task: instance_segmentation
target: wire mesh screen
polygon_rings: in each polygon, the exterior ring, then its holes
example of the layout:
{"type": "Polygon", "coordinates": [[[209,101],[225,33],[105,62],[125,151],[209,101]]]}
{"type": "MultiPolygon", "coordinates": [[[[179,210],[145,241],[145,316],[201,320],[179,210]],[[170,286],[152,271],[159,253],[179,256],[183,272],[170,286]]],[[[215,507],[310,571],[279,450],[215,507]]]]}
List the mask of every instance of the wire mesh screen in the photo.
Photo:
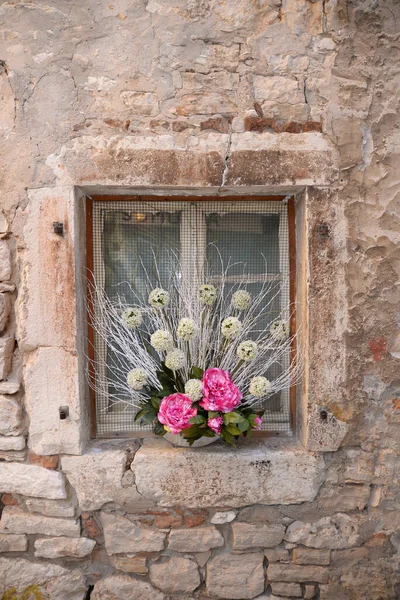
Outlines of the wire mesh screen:
{"type": "MultiPolygon", "coordinates": [[[[282,285],[289,277],[289,250],[287,205],[279,201],[188,201],[93,201],[93,270],[97,286],[101,287],[111,301],[122,301],[127,306],[140,303],[146,305],[149,286],[170,288],[182,285],[190,285],[201,269],[222,295],[229,295],[243,283],[254,298],[267,283],[271,283],[267,314],[261,310],[250,335],[256,340],[284,310],[289,310],[289,284],[282,285]]],[[[152,427],[133,420],[137,410],[122,397],[120,403],[114,401],[119,392],[113,388],[113,371],[115,367],[115,357],[104,341],[95,335],[95,352],[102,357],[103,369],[97,370],[96,378],[106,381],[106,385],[96,385],[104,391],[96,394],[96,414],[97,436],[106,436],[137,431],[151,431],[152,427]]],[[[290,408],[289,389],[283,389],[260,404],[265,411],[262,428],[267,431],[290,431],[290,408]]],[[[271,379],[278,377],[283,367],[290,362],[290,351],[285,358],[262,374],[271,379]]]]}

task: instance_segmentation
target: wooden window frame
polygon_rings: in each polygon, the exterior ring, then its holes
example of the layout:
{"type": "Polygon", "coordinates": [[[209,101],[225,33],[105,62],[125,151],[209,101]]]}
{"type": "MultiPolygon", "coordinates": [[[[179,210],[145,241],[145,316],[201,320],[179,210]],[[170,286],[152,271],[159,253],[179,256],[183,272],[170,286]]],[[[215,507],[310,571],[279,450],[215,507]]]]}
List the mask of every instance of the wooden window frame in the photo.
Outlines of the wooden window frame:
{"type": "MultiPolygon", "coordinates": [[[[173,201],[180,202],[246,202],[250,204],[254,202],[287,202],[289,276],[290,328],[290,335],[294,334],[296,330],[296,312],[295,308],[296,292],[296,236],[295,213],[295,201],[293,195],[256,196],[239,195],[235,196],[215,196],[193,195],[180,196],[172,195],[86,195],[85,200],[86,230],[86,262],[87,296],[88,377],[91,383],[89,387],[90,409],[90,430],[91,438],[108,439],[154,437],[152,433],[146,431],[118,432],[111,432],[106,435],[97,435],[96,426],[96,396],[93,383],[95,378],[94,363],[94,330],[91,316],[94,308],[90,291],[93,286],[94,280],[93,269],[94,265],[93,224],[93,202],[163,202],[169,202],[173,201]]],[[[296,385],[292,385],[289,391],[290,413],[290,427],[293,432],[296,426],[296,385]]],[[[262,431],[254,433],[258,437],[264,437],[282,435],[280,431],[262,431]]],[[[290,353],[290,359],[294,359],[296,355],[296,340],[292,341],[290,353]]]]}

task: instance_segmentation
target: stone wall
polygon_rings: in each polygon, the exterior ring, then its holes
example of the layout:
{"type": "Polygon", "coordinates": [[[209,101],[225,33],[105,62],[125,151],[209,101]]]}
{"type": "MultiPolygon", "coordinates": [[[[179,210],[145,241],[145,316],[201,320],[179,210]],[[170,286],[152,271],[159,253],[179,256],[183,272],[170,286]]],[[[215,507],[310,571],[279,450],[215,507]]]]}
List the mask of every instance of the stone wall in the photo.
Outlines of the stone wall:
{"type": "Polygon", "coordinates": [[[1,132],[0,301],[0,600],[242,599],[317,598],[321,600],[395,600],[400,594],[397,566],[400,552],[398,458],[400,326],[399,308],[399,128],[397,87],[399,3],[394,0],[171,0],[5,1],[0,4],[0,128],[1,132]],[[298,297],[306,354],[304,379],[299,387],[297,436],[259,439],[233,450],[214,445],[203,449],[172,449],[164,440],[90,441],[84,366],[84,313],[82,301],[84,194],[91,193],[234,194],[286,193],[295,194],[298,246],[298,297]],[[65,233],[61,238],[52,231],[52,221],[63,221],[65,233]],[[60,422],[58,408],[68,404],[70,417],[60,422]]]}

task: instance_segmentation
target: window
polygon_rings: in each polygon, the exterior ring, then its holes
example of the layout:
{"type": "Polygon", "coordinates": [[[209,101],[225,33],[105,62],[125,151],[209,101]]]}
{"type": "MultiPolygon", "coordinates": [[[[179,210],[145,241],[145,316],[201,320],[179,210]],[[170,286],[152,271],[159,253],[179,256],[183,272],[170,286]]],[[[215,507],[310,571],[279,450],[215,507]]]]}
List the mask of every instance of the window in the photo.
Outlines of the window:
{"type": "MultiPolygon", "coordinates": [[[[138,296],[145,304],[148,279],[156,287],[160,284],[167,289],[172,279],[188,285],[196,272],[205,266],[213,283],[218,288],[225,270],[223,294],[227,294],[244,281],[247,289],[254,297],[266,284],[271,284],[270,310],[259,318],[254,332],[267,330],[284,308],[293,331],[294,319],[289,307],[294,298],[294,218],[293,199],[276,196],[268,198],[236,198],[218,199],[139,197],[120,199],[116,197],[97,197],[88,199],[87,222],[88,266],[96,281],[112,301],[123,296],[128,306],[137,303],[138,296]]],[[[151,431],[151,427],[134,422],[135,409],[123,403],[110,402],[110,395],[115,399],[117,392],[110,381],[115,363],[111,352],[89,325],[92,359],[96,354],[101,360],[95,363],[101,365],[92,376],[97,378],[97,391],[92,398],[93,433],[99,437],[109,437],[143,431],[151,431]],[[109,382],[102,386],[101,379],[109,382]]],[[[294,401],[293,390],[285,389],[268,400],[265,410],[263,429],[267,431],[288,432],[293,424],[294,401]]],[[[282,365],[272,365],[266,375],[273,379],[278,376],[282,365]]],[[[293,347],[284,359],[289,364],[293,347]]]]}

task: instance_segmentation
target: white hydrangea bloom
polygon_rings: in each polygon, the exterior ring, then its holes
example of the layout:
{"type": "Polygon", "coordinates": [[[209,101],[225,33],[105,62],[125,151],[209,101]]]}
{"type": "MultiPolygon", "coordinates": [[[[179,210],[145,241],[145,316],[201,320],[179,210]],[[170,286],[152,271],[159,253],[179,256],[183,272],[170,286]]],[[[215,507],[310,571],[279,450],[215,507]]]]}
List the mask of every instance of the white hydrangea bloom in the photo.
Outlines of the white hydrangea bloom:
{"type": "Polygon", "coordinates": [[[177,336],[185,341],[189,341],[196,335],[197,331],[197,327],[195,323],[192,319],[188,318],[182,318],[179,322],[177,330],[177,336]]]}
{"type": "Polygon", "coordinates": [[[166,367],[174,371],[181,369],[185,364],[185,356],[183,352],[179,349],[173,349],[166,355],[165,362],[166,367]]]}
{"type": "Polygon", "coordinates": [[[269,394],[271,390],[271,384],[269,380],[265,377],[261,376],[257,376],[252,378],[250,382],[249,390],[250,394],[256,397],[260,398],[265,396],[269,394]]]}
{"type": "Polygon", "coordinates": [[[161,352],[167,351],[171,349],[173,345],[173,340],[172,336],[169,331],[165,330],[158,330],[151,335],[150,342],[152,346],[156,351],[161,352]]]}
{"type": "Polygon", "coordinates": [[[122,315],[122,319],[127,328],[132,329],[139,328],[143,321],[142,312],[139,308],[128,308],[123,311],[122,315]]]}
{"type": "Polygon", "coordinates": [[[277,341],[283,341],[288,337],[289,333],[289,327],[287,322],[283,320],[277,320],[272,323],[270,328],[270,332],[273,339],[277,341]]]}
{"type": "Polygon", "coordinates": [[[241,333],[242,329],[242,324],[237,317],[230,316],[226,318],[222,321],[221,328],[221,332],[224,337],[228,339],[233,339],[237,337],[241,333]]]}
{"type": "Polygon", "coordinates": [[[148,374],[144,369],[140,368],[135,368],[128,373],[127,378],[127,382],[130,387],[135,390],[139,390],[143,388],[147,384],[148,374]]]}
{"type": "Polygon", "coordinates": [[[202,397],[203,396],[202,389],[202,384],[200,380],[196,379],[191,379],[186,382],[185,387],[185,394],[194,402],[199,401],[202,397]]]}
{"type": "Polygon", "coordinates": [[[163,308],[168,305],[170,300],[170,296],[169,292],[161,288],[155,288],[150,292],[148,300],[150,305],[156,308],[163,308]]]}
{"type": "Polygon", "coordinates": [[[250,361],[255,359],[258,353],[258,348],[257,343],[251,340],[247,340],[240,343],[237,349],[237,355],[241,360],[246,361],[250,361]]]}
{"type": "Polygon", "coordinates": [[[204,284],[199,287],[198,298],[201,303],[205,305],[211,306],[215,302],[216,298],[216,287],[211,284],[204,284]]]}
{"type": "Polygon", "coordinates": [[[233,294],[232,299],[232,306],[238,310],[244,310],[248,309],[251,303],[251,297],[250,293],[245,290],[238,290],[233,294]]]}

